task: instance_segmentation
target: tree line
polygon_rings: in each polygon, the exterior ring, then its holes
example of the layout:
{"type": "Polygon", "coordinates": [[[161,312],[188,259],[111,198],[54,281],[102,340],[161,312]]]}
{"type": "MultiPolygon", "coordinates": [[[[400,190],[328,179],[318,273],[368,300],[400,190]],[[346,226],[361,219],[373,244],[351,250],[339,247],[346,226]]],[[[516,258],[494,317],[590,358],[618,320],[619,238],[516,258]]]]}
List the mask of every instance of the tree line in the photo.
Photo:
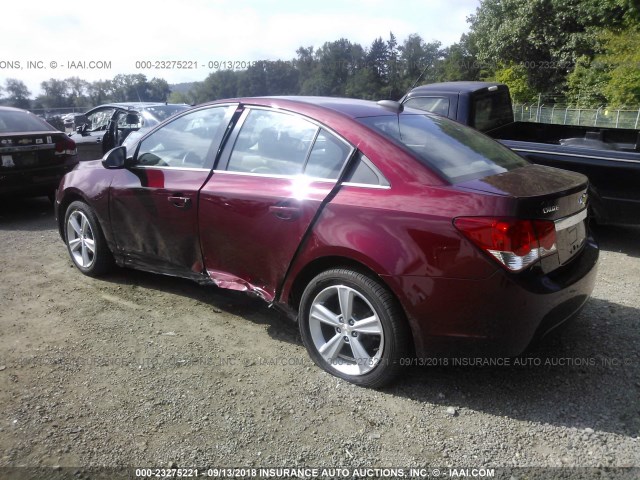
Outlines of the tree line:
{"type": "Polygon", "coordinates": [[[44,81],[40,85],[43,93],[31,100],[31,94],[24,82],[18,79],[10,78],[5,80],[4,86],[0,86],[0,100],[3,104],[20,108],[38,110],[45,110],[68,107],[88,108],[108,102],[143,101],[152,101],[165,102],[171,91],[170,86],[166,80],[158,78],[148,80],[144,74],[119,74],[112,79],[89,82],[78,77],[72,77],[65,79],[52,79],[44,81]]]}
{"type": "Polygon", "coordinates": [[[400,42],[393,33],[378,38],[366,47],[343,38],[325,43],[319,47],[301,46],[291,60],[255,61],[244,70],[220,69],[212,72],[202,81],[193,83],[188,89],[171,89],[165,80],[156,78],[148,80],[144,74],[118,75],[111,80],[87,82],[75,77],[64,80],[51,79],[40,84],[44,93],[33,100],[23,83],[15,78],[6,80],[1,96],[5,103],[34,108],[52,108],[60,106],[91,106],[110,101],[168,101],[178,103],[199,103],[220,98],[268,95],[322,95],[377,99],[385,98],[398,99],[415,84],[461,80],[488,80],[506,83],[510,88],[514,101],[527,102],[543,96],[546,103],[557,102],[581,106],[603,105],[622,106],[640,105],[640,9],[637,0],[484,0],[473,15],[468,18],[471,29],[452,45],[444,48],[438,40],[427,42],[418,34],[412,34],[400,42]]]}

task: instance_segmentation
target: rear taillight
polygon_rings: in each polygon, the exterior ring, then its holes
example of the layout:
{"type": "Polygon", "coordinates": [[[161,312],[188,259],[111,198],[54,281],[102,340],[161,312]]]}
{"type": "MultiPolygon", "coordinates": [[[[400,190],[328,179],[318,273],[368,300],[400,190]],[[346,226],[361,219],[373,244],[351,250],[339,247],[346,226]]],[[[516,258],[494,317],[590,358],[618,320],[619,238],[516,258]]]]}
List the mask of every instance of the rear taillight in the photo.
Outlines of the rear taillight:
{"type": "Polygon", "coordinates": [[[75,141],[70,138],[66,137],[58,141],[55,145],[55,155],[77,155],[77,150],[75,141]]]}
{"type": "Polygon", "coordinates": [[[525,220],[513,218],[493,217],[461,217],[454,219],[454,226],[474,243],[497,260],[510,271],[520,271],[540,259],[557,251],[555,225],[552,221],[544,220],[525,220]]]}

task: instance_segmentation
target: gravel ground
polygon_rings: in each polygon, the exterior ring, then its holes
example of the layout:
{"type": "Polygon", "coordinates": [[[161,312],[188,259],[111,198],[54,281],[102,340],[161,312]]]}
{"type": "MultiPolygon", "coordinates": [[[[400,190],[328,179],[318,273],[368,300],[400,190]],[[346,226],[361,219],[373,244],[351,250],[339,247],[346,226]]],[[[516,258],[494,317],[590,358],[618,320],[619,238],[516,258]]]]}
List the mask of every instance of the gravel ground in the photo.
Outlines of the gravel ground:
{"type": "Polygon", "coordinates": [[[640,228],[600,228],[597,232],[602,246],[598,283],[593,297],[577,319],[530,351],[520,365],[505,367],[434,367],[408,368],[399,383],[380,392],[354,387],[321,371],[310,362],[294,325],[261,302],[233,292],[202,287],[187,281],[122,269],[102,279],[89,279],[74,269],[55,228],[50,205],[44,198],[0,206],[0,466],[99,466],[362,467],[440,466],[445,467],[640,467],[640,228]]]}

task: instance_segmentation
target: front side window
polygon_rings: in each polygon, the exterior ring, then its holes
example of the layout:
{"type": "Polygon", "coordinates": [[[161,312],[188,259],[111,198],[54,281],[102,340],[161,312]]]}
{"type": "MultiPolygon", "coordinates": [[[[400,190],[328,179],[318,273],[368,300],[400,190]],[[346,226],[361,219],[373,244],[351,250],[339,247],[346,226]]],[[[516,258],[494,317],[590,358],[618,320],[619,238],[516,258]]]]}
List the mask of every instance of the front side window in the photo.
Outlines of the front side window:
{"type": "Polygon", "coordinates": [[[497,142],[470,128],[443,117],[405,114],[362,118],[358,120],[413,152],[417,158],[440,174],[452,183],[458,183],[508,171],[529,164],[526,160],[497,142]]]}
{"type": "Polygon", "coordinates": [[[217,148],[211,148],[214,142],[218,145],[229,120],[229,114],[234,107],[224,106],[219,106],[196,111],[182,116],[167,124],[144,139],[141,143],[134,164],[142,166],[150,166],[184,168],[208,168],[212,165],[217,148]]]}
{"type": "Polygon", "coordinates": [[[318,127],[304,119],[290,114],[256,109],[250,110],[246,119],[243,124],[233,147],[227,170],[231,171],[277,175],[293,175],[302,174],[305,164],[314,140],[318,131],[318,127]]]}

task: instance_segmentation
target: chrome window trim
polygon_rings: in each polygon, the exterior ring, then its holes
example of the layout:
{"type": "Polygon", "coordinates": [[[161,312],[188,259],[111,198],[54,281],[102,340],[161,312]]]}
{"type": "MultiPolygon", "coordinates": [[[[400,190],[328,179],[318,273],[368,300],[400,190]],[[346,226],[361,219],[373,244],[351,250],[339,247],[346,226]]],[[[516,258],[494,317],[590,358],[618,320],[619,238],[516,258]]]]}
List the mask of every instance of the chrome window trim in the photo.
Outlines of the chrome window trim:
{"type": "Polygon", "coordinates": [[[209,172],[212,170],[209,168],[199,168],[191,167],[165,166],[143,165],[133,165],[128,168],[133,169],[150,169],[167,170],[174,171],[178,170],[183,171],[200,171],[209,172]]]}
{"type": "Polygon", "coordinates": [[[390,190],[392,186],[384,185],[369,184],[350,182],[344,182],[340,185],[344,186],[362,188],[366,188],[384,190],[390,190]]]}

